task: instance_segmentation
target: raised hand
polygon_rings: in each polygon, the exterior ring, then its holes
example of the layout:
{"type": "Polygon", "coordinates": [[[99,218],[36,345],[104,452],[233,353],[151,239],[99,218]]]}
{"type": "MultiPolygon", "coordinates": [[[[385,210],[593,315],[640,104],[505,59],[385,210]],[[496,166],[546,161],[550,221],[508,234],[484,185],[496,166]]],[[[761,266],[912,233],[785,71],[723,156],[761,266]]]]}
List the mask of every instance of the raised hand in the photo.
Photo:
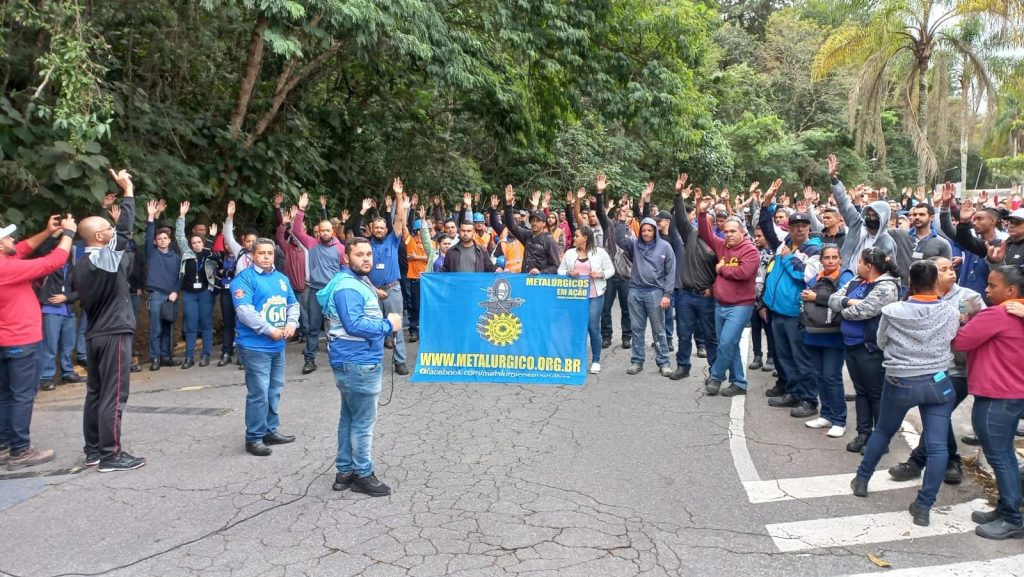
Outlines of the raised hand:
{"type": "Polygon", "coordinates": [[[305,211],[308,206],[309,200],[308,193],[302,192],[298,199],[298,206],[300,210],[305,211]]]}
{"type": "Polygon", "coordinates": [[[280,207],[283,202],[284,198],[284,194],[280,192],[277,192],[274,196],[274,204],[275,208],[280,208],[280,207]]]}
{"type": "Polygon", "coordinates": [[[542,206],[545,209],[550,207],[551,192],[549,191],[545,191],[543,195],[542,206]]]}
{"type": "Polygon", "coordinates": [[[411,208],[411,201],[410,197],[406,196],[404,194],[400,196],[400,206],[403,215],[407,215],[411,208]]]}
{"type": "Polygon", "coordinates": [[[508,184],[505,188],[505,201],[507,206],[513,206],[515,199],[515,194],[512,185],[508,184]]]}
{"type": "Polygon", "coordinates": [[[404,186],[400,178],[397,177],[393,180],[392,187],[393,192],[397,195],[404,193],[404,186]]]}
{"type": "Polygon", "coordinates": [[[346,208],[347,209],[343,209],[341,213],[340,218],[343,223],[348,221],[351,215],[350,211],[346,208]]]}
{"type": "Polygon", "coordinates": [[[282,224],[287,225],[291,224],[293,220],[293,216],[290,211],[282,211],[281,218],[282,224]]]}
{"type": "Polygon", "coordinates": [[[191,205],[190,201],[187,200],[180,203],[180,208],[179,213],[180,217],[185,218],[189,210],[191,205]]]}
{"type": "Polygon", "coordinates": [[[167,205],[166,200],[161,198],[162,199],[159,199],[157,203],[157,207],[158,215],[162,214],[166,211],[167,205]]]}
{"type": "Polygon", "coordinates": [[[419,194],[415,193],[411,195],[411,207],[415,207],[419,206],[419,200],[418,195],[419,194]]]}
{"type": "Polygon", "coordinates": [[[326,210],[327,200],[327,199],[326,195],[320,195],[319,198],[319,202],[322,208],[326,210]]]}
{"type": "Polygon", "coordinates": [[[124,192],[126,196],[133,194],[133,188],[132,177],[125,168],[116,173],[113,169],[109,169],[109,173],[118,185],[120,189],[124,192]]]}
{"type": "Polygon", "coordinates": [[[215,223],[211,223],[209,227],[209,232],[211,236],[212,237],[216,237],[219,229],[218,230],[218,225],[215,223]]]}
{"type": "Polygon", "coordinates": [[[73,233],[77,232],[77,224],[75,220],[71,214],[67,214],[60,220],[59,225],[63,230],[72,232],[73,233]]]}
{"type": "Polygon", "coordinates": [[[541,195],[541,191],[534,191],[531,195],[529,201],[532,207],[536,210],[539,206],[540,199],[541,195]]]}
{"type": "Polygon", "coordinates": [[[226,215],[228,219],[232,219],[235,213],[236,205],[234,200],[230,200],[227,204],[226,211],[226,215]]]}
{"type": "Polygon", "coordinates": [[[426,219],[426,212],[425,208],[421,206],[421,207],[418,208],[418,218],[423,221],[427,220],[426,219]]]}
{"type": "Polygon", "coordinates": [[[463,206],[465,206],[468,211],[472,205],[472,194],[466,191],[462,196],[462,200],[463,206]]]}
{"type": "Polygon", "coordinates": [[[394,201],[394,199],[390,196],[385,196],[384,201],[385,199],[385,206],[386,210],[390,213],[392,209],[394,201]]]}
{"type": "Polygon", "coordinates": [[[948,208],[951,204],[953,197],[954,192],[954,188],[952,184],[948,181],[943,184],[941,191],[941,206],[944,208],[948,208]]]}
{"type": "MultiPolygon", "coordinates": [[[[578,198],[583,199],[577,196],[579,191],[575,194],[571,191],[566,192],[566,207],[570,206],[574,204],[578,198]]],[[[586,192],[582,186],[579,190],[585,194],[586,192]]]]}
{"type": "Polygon", "coordinates": [[[499,200],[497,195],[492,194],[490,197],[490,204],[491,208],[495,210],[497,209],[499,204],[499,200]]]}
{"type": "Polygon", "coordinates": [[[298,212],[298,206],[293,204],[289,207],[288,214],[290,218],[294,221],[295,218],[298,212]]]}
{"type": "Polygon", "coordinates": [[[109,209],[113,205],[116,200],[116,193],[107,193],[104,197],[102,204],[102,208],[109,209]]]}
{"type": "Polygon", "coordinates": [[[121,207],[115,204],[110,207],[108,211],[112,219],[115,223],[119,222],[121,211],[121,207]]]}
{"type": "Polygon", "coordinates": [[[607,177],[602,173],[598,173],[595,178],[595,187],[598,194],[603,193],[606,189],[608,185],[607,177]]]}
{"type": "Polygon", "coordinates": [[[360,213],[364,215],[372,206],[372,200],[369,198],[363,198],[361,205],[361,209],[360,213]]]}
{"type": "Polygon", "coordinates": [[[677,178],[675,185],[675,191],[678,193],[682,192],[688,180],[688,173],[680,173],[677,178]]]}
{"type": "Polygon", "coordinates": [[[158,203],[156,199],[149,199],[147,202],[147,214],[150,220],[154,220],[158,212],[158,203]]]}
{"type": "Polygon", "coordinates": [[[828,154],[828,172],[830,178],[836,178],[838,171],[838,161],[837,157],[833,154],[828,154]]]}
{"type": "Polygon", "coordinates": [[[1001,243],[998,245],[990,245],[986,247],[988,261],[996,263],[1002,263],[1005,258],[1005,243],[1001,243]]]}

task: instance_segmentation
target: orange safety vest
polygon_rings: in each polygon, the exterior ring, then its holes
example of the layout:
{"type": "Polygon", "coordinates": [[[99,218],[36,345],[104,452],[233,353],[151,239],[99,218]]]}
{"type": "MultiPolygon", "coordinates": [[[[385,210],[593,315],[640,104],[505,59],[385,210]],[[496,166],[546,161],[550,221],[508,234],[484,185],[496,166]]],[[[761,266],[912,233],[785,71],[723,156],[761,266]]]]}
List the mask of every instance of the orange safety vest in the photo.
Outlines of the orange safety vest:
{"type": "Polygon", "coordinates": [[[486,232],[481,235],[474,232],[474,239],[475,243],[486,251],[488,250],[490,243],[492,239],[492,235],[490,232],[486,232]]]}
{"type": "Polygon", "coordinates": [[[502,249],[506,263],[504,268],[505,272],[514,273],[521,273],[522,269],[525,249],[524,245],[515,238],[510,235],[507,229],[503,233],[501,241],[503,245],[502,249]]]}

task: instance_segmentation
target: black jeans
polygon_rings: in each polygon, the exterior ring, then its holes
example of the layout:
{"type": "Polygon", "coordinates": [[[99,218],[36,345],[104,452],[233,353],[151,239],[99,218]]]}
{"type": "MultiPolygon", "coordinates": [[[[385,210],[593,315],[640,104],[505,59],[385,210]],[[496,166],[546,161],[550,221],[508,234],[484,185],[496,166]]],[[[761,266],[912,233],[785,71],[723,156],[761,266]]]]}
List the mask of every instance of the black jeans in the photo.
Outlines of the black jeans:
{"type": "Polygon", "coordinates": [[[406,280],[408,292],[408,298],[406,306],[408,313],[409,329],[411,333],[419,333],[420,295],[420,279],[410,279],[406,280]]]}
{"type": "Polygon", "coordinates": [[[882,365],[885,356],[881,350],[869,351],[864,344],[846,347],[845,352],[846,365],[856,392],[856,429],[858,434],[870,435],[878,421],[881,405],[881,399],[885,376],[885,371],[882,365]]]}
{"type": "Polygon", "coordinates": [[[601,320],[601,337],[611,339],[613,332],[612,311],[612,305],[618,296],[620,305],[622,334],[622,338],[632,338],[630,314],[628,308],[629,278],[624,279],[613,275],[607,282],[601,320]]]}
{"type": "Polygon", "coordinates": [[[766,319],[763,321],[756,307],[752,313],[750,322],[753,351],[755,357],[759,358],[763,355],[762,338],[762,330],[767,340],[768,358],[775,359],[775,350],[774,337],[771,326],[771,310],[765,307],[766,319]]]}
{"type": "Polygon", "coordinates": [[[236,326],[236,315],[231,293],[230,289],[218,289],[219,293],[220,307],[222,315],[222,354],[234,354],[234,346],[236,326]]]}
{"type": "MultiPolygon", "coordinates": [[[[954,411],[966,398],[968,394],[968,387],[966,377],[950,376],[949,378],[953,385],[955,392],[955,400],[953,408],[954,411]]],[[[956,435],[950,423],[947,442],[949,459],[950,463],[957,463],[961,462],[961,458],[958,452],[958,447],[956,441],[956,435]]],[[[912,452],[910,456],[909,461],[920,468],[924,469],[926,461],[926,449],[923,436],[922,436],[917,447],[912,452]]]]}

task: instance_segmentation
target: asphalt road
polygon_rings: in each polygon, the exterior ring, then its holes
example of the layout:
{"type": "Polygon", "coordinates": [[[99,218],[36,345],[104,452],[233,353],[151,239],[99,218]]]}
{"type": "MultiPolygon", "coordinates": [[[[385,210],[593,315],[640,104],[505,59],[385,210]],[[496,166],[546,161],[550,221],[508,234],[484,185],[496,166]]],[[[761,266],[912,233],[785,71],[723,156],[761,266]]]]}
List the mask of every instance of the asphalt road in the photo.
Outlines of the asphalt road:
{"type": "MultiPolygon", "coordinates": [[[[243,449],[244,378],[235,367],[171,368],[134,375],[124,426],[124,447],[150,462],[134,473],[102,474],[81,467],[81,384],[39,394],[33,425],[34,443],[58,449],[58,459],[28,476],[0,471],[0,573],[21,576],[86,575],[136,576],[235,575],[495,576],[830,575],[1024,575],[1022,541],[990,542],[974,536],[968,511],[983,506],[984,490],[970,478],[958,487],[943,486],[929,529],[913,526],[905,509],[915,496],[914,484],[890,484],[884,471],[874,477],[867,500],[850,496],[848,484],[860,458],[843,450],[851,435],[835,441],[766,403],[767,373],[752,376],[750,396],[731,399],[703,395],[703,361],[695,359],[694,376],[678,383],[658,376],[651,356],[642,375],[627,377],[628,350],[607,349],[601,374],[580,387],[484,385],[416,385],[396,376],[390,403],[380,408],[374,451],[379,476],[395,489],[391,497],[375,498],[332,490],[339,396],[322,354],[319,371],[302,377],[300,345],[290,344],[281,431],[299,436],[296,443],[277,447],[269,458],[250,457],[243,449]],[[880,569],[868,555],[893,566],[880,569]]],[[[906,441],[898,438],[879,467],[885,469],[907,455],[906,441]]],[[[392,376],[386,372],[382,403],[388,399],[392,376]]]]}

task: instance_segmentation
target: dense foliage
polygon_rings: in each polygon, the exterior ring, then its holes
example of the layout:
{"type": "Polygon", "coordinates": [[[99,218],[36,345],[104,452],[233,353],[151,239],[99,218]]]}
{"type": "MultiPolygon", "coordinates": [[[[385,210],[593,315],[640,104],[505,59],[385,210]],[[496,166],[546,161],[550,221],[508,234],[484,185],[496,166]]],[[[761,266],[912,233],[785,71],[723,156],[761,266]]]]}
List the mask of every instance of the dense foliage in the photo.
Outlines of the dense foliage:
{"type": "MultiPolygon", "coordinates": [[[[552,190],[555,196],[589,182],[597,169],[607,173],[617,193],[638,194],[647,180],[658,182],[655,195],[667,195],[677,171],[688,171],[697,182],[740,190],[751,180],[782,177],[790,188],[824,181],[821,160],[829,151],[841,155],[845,178],[896,187],[914,183],[919,160],[897,99],[880,102],[878,127],[885,141],[885,155],[855,139],[849,107],[857,70],[839,67],[818,79],[811,74],[815,59],[832,34],[876,4],[812,0],[795,6],[778,0],[601,0],[570,2],[547,0],[204,0],[198,2],[9,0],[0,9],[3,95],[0,99],[0,219],[34,223],[57,207],[82,213],[93,209],[113,184],[105,174],[108,166],[130,167],[140,196],[192,201],[199,210],[219,214],[228,199],[238,199],[243,217],[264,218],[274,192],[326,194],[333,213],[367,195],[382,193],[393,175],[401,174],[410,190],[453,197],[466,191],[492,194],[509,182],[521,190],[552,190]]],[[[983,172],[982,183],[1020,177],[1021,161],[1013,159],[1022,131],[1020,68],[1010,60],[994,68],[1005,95],[991,96],[995,129],[975,132],[967,173],[983,172]],[[982,170],[980,155],[1005,158],[982,170]]],[[[960,176],[957,134],[937,160],[942,179],[960,176]]],[[[955,101],[957,84],[941,97],[955,101]]],[[[981,126],[981,110],[969,122],[981,126]]]]}

